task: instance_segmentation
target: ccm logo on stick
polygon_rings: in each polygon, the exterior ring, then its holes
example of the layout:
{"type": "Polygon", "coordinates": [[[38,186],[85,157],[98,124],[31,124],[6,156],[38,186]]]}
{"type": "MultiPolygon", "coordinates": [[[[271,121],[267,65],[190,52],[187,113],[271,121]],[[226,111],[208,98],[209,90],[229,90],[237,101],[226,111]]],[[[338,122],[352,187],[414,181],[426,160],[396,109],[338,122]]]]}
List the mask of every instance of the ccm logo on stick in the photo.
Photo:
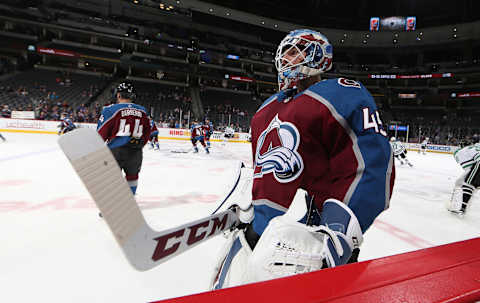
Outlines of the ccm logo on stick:
{"type": "Polygon", "coordinates": [[[231,224],[227,224],[229,217],[229,213],[227,213],[221,218],[215,217],[215,218],[192,225],[165,235],[153,239],[158,242],[157,243],[155,250],[152,256],[152,260],[157,261],[174,253],[179,249],[181,245],[191,246],[207,237],[211,236],[226,229],[231,227],[231,224]]]}

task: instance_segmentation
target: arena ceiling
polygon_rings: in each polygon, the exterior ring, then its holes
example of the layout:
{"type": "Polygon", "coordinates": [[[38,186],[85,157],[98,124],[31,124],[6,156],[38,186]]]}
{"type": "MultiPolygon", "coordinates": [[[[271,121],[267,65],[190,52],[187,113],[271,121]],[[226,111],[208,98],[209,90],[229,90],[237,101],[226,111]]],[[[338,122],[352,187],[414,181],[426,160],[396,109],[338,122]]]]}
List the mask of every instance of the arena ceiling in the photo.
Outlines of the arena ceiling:
{"type": "Polygon", "coordinates": [[[423,28],[427,27],[470,22],[480,20],[480,1],[476,0],[443,1],[433,0],[367,0],[349,1],[327,0],[313,0],[291,1],[279,0],[275,1],[269,0],[202,0],[202,2],[218,5],[258,15],[283,21],[317,27],[321,27],[358,30],[364,30],[368,28],[369,20],[372,16],[382,17],[397,16],[417,16],[417,28],[423,28]]]}

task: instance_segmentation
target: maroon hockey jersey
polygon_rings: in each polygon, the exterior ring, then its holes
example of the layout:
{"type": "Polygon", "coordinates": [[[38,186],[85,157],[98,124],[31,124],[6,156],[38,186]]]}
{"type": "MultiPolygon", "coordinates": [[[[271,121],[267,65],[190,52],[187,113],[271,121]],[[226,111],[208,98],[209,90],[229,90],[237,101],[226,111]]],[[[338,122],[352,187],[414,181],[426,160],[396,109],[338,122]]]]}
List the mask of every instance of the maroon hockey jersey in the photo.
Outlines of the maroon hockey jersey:
{"type": "Polygon", "coordinates": [[[357,81],[340,78],[320,81],[304,91],[290,98],[285,98],[283,91],[274,95],[263,104],[254,116],[251,123],[254,176],[252,196],[255,212],[253,227],[257,233],[261,234],[271,218],[283,214],[291,204],[298,188],[306,190],[314,199],[315,204],[320,208],[326,199],[335,198],[347,204],[356,215],[364,232],[384,209],[388,208],[394,181],[394,168],[391,148],[377,110],[376,104],[367,90],[357,81]]]}

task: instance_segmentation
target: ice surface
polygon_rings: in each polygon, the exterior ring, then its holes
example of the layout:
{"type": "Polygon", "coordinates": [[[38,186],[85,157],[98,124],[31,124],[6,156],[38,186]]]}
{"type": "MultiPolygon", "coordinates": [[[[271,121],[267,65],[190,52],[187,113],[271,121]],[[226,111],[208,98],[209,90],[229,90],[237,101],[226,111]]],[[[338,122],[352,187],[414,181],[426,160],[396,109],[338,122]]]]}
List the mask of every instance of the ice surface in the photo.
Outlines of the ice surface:
{"type": "MultiPolygon", "coordinates": [[[[3,133],[8,141],[0,144],[0,270],[0,302],[145,302],[189,294],[207,290],[216,255],[224,240],[219,236],[147,272],[137,272],[129,265],[103,221],[85,189],[56,143],[57,135],[3,133]]],[[[451,155],[433,154],[422,155],[409,151],[408,157],[415,167],[397,165],[397,177],[390,209],[381,214],[366,234],[359,259],[364,260],[406,252],[466,239],[478,237],[480,230],[480,201],[474,196],[467,214],[463,219],[446,212],[445,203],[449,198],[455,181],[462,171],[451,155]]],[[[137,199],[149,223],[156,229],[172,227],[207,215],[216,208],[216,203],[229,189],[236,163],[240,160],[251,166],[251,145],[241,143],[213,144],[210,156],[199,146],[199,153],[174,153],[170,151],[190,151],[191,143],[186,141],[160,141],[161,151],[145,149],[143,166],[140,175],[137,199]]]]}

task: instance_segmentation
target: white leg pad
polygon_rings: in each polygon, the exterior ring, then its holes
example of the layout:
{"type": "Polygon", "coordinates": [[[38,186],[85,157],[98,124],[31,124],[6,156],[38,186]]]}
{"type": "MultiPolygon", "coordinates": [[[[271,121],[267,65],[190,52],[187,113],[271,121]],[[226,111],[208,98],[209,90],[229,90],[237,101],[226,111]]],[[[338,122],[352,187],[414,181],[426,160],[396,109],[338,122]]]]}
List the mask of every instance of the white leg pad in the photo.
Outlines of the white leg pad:
{"type": "Polygon", "coordinates": [[[216,266],[213,273],[211,281],[211,289],[218,289],[235,286],[243,284],[246,279],[247,267],[249,259],[251,258],[252,252],[247,242],[243,231],[236,230],[229,235],[229,240],[225,244],[221,252],[216,266]]]}

